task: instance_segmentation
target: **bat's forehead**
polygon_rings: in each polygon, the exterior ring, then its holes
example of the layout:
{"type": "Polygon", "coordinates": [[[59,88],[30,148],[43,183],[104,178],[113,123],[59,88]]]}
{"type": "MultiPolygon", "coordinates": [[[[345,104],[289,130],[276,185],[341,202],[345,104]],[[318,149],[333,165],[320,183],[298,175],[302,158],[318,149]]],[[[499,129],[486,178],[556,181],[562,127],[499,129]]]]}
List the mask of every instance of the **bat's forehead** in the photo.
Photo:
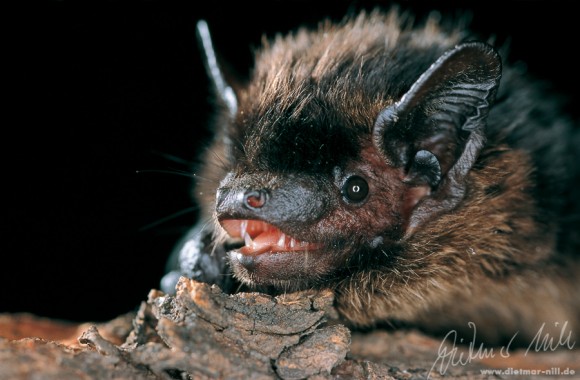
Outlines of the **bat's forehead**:
{"type": "Polygon", "coordinates": [[[239,118],[240,127],[238,141],[242,144],[243,160],[248,165],[256,169],[283,172],[318,172],[331,173],[333,167],[342,166],[349,160],[355,159],[359,154],[361,142],[370,138],[370,132],[372,128],[371,118],[365,122],[355,122],[331,104],[327,104],[320,99],[310,98],[302,104],[299,113],[294,109],[283,110],[272,108],[270,112],[263,114],[248,112],[245,117],[239,118]]]}
{"type": "Polygon", "coordinates": [[[252,85],[241,99],[235,130],[238,135],[236,139],[242,146],[243,159],[248,165],[261,170],[331,173],[332,168],[345,165],[349,160],[354,160],[359,156],[361,144],[370,141],[373,126],[379,113],[394,101],[392,97],[368,84],[362,76],[349,82],[337,76],[332,80],[297,80],[292,73],[285,73],[289,78],[281,78],[277,84],[279,88],[275,91],[267,85],[252,85]]]}

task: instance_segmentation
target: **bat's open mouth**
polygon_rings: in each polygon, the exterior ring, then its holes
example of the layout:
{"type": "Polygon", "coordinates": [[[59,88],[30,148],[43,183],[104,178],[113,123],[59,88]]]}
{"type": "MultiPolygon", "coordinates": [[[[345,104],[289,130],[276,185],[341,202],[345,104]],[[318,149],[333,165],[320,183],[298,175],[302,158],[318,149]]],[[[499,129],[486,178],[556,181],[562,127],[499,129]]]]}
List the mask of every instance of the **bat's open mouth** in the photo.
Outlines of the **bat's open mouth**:
{"type": "Polygon", "coordinates": [[[219,222],[229,235],[234,238],[240,238],[244,240],[244,246],[238,250],[244,255],[256,256],[265,253],[290,252],[299,251],[313,251],[318,249],[322,246],[319,244],[301,241],[287,235],[276,227],[263,221],[253,220],[223,220],[219,222]]]}

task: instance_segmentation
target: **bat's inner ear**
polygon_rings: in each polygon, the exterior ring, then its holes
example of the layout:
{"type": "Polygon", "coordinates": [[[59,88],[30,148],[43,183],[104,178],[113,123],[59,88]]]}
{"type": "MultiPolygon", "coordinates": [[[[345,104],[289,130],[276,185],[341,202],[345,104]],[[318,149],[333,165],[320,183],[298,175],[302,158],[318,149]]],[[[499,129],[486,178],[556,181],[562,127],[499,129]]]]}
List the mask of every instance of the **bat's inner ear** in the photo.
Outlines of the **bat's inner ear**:
{"type": "MultiPolygon", "coordinates": [[[[461,44],[445,53],[413,84],[408,92],[397,102],[380,113],[373,128],[373,144],[389,165],[404,168],[407,174],[406,182],[418,185],[428,185],[439,194],[438,199],[445,199],[447,207],[454,207],[463,196],[465,180],[485,142],[485,128],[488,112],[494,100],[501,76],[501,59],[495,50],[487,44],[475,42],[461,44]]],[[[440,209],[442,205],[428,205],[440,209]]],[[[423,215],[431,214],[424,210],[423,215]]]]}
{"type": "Polygon", "coordinates": [[[381,112],[376,121],[373,132],[374,144],[387,162],[395,167],[404,167],[409,173],[409,180],[424,181],[433,185],[454,169],[460,167],[463,174],[471,168],[485,140],[485,125],[488,112],[494,99],[501,75],[501,61],[499,55],[487,44],[476,42],[460,44],[444,54],[417,80],[406,94],[397,102],[381,112]]]}

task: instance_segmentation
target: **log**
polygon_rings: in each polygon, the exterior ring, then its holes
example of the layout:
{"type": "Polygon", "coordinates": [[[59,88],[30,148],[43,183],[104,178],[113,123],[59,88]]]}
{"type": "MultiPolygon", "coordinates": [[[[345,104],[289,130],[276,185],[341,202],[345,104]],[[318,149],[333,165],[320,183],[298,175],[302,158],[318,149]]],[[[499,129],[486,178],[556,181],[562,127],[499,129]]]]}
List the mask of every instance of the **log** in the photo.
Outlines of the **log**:
{"type": "MultiPolygon", "coordinates": [[[[333,294],[329,291],[298,292],[275,297],[259,293],[224,294],[218,287],[181,278],[174,297],[153,289],[137,312],[100,325],[77,325],[25,315],[0,315],[0,379],[67,379],[90,378],[173,379],[233,379],[241,378],[264,379],[386,379],[445,378],[482,379],[498,378],[495,374],[480,372],[491,368],[546,369],[551,367],[574,368],[580,374],[578,351],[563,350],[555,352],[535,353],[514,352],[507,358],[476,358],[460,365],[447,365],[441,358],[442,339],[430,337],[413,330],[354,332],[339,322],[333,306],[333,294]],[[79,337],[76,341],[71,340],[72,335],[79,337]]],[[[457,352],[469,355],[469,347],[456,347],[457,352]]]]}

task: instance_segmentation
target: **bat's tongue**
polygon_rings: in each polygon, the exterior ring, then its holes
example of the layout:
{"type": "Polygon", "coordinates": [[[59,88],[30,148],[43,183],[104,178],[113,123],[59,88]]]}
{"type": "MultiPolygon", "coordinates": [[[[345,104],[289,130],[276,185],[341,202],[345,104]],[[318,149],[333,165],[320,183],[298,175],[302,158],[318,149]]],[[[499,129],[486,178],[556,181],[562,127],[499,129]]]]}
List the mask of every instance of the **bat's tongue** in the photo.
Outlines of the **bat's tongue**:
{"type": "Polygon", "coordinates": [[[300,241],[285,234],[277,228],[263,221],[249,220],[225,220],[220,222],[222,226],[231,237],[244,239],[245,245],[240,250],[241,253],[247,255],[257,255],[268,252],[274,253],[275,252],[301,251],[314,250],[319,248],[318,244],[304,242],[300,241]]]}

